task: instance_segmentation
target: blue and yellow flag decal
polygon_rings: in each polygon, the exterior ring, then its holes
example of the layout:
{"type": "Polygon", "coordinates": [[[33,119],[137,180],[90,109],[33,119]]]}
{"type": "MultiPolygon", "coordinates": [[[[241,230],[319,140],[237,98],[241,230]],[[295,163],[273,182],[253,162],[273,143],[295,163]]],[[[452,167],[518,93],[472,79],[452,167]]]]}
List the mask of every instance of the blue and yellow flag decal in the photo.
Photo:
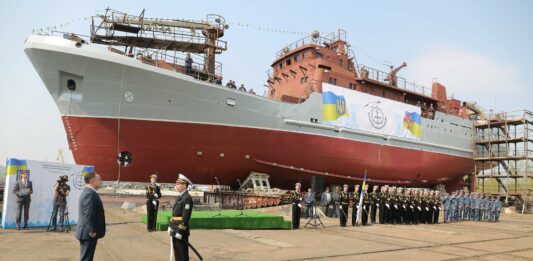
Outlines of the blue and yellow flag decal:
{"type": "Polygon", "coordinates": [[[27,164],[26,160],[19,160],[12,158],[11,158],[7,160],[6,167],[6,175],[16,175],[19,170],[28,170],[27,164]]]}
{"type": "Polygon", "coordinates": [[[82,171],[82,176],[84,176],[88,173],[90,172],[94,172],[94,166],[84,166],[83,170],[82,171]]]}
{"type": "Polygon", "coordinates": [[[406,110],[405,115],[403,121],[403,127],[408,130],[415,136],[421,139],[422,133],[421,118],[420,114],[419,114],[415,112],[407,112],[406,110]]]}
{"type": "Polygon", "coordinates": [[[344,96],[339,96],[333,93],[328,91],[323,93],[323,121],[332,121],[337,119],[343,116],[348,116],[346,101],[344,96]]]}

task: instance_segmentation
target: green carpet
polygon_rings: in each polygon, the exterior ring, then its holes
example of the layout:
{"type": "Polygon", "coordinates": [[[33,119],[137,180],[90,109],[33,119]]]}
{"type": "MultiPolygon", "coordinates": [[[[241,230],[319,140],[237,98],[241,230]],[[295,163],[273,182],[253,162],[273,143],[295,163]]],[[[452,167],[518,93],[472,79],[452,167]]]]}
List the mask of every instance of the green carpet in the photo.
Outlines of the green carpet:
{"type": "MultiPolygon", "coordinates": [[[[242,216],[239,214],[242,212],[235,210],[226,210],[221,212],[222,216],[218,216],[218,211],[193,211],[190,223],[189,225],[191,229],[291,229],[291,221],[284,221],[283,217],[259,212],[249,211],[244,211],[242,216]]],[[[168,210],[169,211],[159,211],[156,226],[158,230],[167,230],[172,211],[168,210]]],[[[143,215],[141,219],[142,223],[146,224],[147,220],[147,216],[143,215]]]]}

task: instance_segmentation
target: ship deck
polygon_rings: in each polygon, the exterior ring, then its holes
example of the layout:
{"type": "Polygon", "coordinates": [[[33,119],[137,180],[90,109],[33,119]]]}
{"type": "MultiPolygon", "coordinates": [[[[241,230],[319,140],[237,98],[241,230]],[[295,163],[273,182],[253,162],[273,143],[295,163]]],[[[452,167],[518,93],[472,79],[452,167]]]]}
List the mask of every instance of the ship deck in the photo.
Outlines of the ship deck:
{"type": "MultiPolygon", "coordinates": [[[[533,215],[508,214],[502,213],[500,223],[470,222],[430,225],[375,225],[364,227],[352,227],[340,228],[336,218],[322,218],[327,228],[291,230],[192,230],[190,241],[198,250],[205,260],[351,260],[362,257],[367,260],[531,260],[533,256],[533,215]]],[[[131,210],[120,210],[118,202],[110,202],[104,199],[106,209],[107,231],[105,238],[99,240],[95,260],[169,260],[169,241],[166,232],[147,233],[145,225],[140,222],[141,213],[131,210]]],[[[79,243],[74,237],[74,233],[49,233],[42,229],[32,229],[28,231],[0,230],[2,258],[13,260],[32,260],[39,256],[41,260],[75,260],[79,254],[79,243]],[[25,250],[20,252],[20,242],[24,242],[25,250]]],[[[190,251],[191,260],[199,259],[190,251]]],[[[302,219],[302,228],[307,221],[302,219]]]]}

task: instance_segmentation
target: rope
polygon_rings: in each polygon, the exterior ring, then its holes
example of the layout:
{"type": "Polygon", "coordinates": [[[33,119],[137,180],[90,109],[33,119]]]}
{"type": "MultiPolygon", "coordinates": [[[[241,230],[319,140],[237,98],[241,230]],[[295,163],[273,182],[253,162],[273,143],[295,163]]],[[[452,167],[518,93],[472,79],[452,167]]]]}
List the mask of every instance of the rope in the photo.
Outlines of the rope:
{"type": "MultiPolygon", "coordinates": [[[[123,91],[124,89],[124,81],[125,65],[123,62],[122,71],[120,88],[121,90],[119,98],[118,116],[117,127],[117,157],[120,153],[120,140],[121,120],[121,113],[122,101],[124,93],[123,91]]],[[[117,182],[118,184],[120,182],[121,170],[122,167],[119,163],[118,175],[116,183],[117,182]]]]}

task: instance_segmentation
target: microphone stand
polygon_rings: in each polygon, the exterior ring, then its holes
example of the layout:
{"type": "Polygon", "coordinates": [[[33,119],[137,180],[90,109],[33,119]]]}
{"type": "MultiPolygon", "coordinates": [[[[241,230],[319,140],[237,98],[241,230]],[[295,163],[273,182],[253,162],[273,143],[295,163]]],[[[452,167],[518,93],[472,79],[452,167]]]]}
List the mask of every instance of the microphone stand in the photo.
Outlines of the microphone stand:
{"type": "Polygon", "coordinates": [[[244,216],[243,212],[244,206],[244,197],[245,195],[243,190],[242,189],[242,185],[239,178],[238,180],[237,178],[237,180],[239,184],[239,189],[241,193],[240,192],[241,196],[241,213],[238,215],[236,216],[244,216]]]}
{"type": "Polygon", "coordinates": [[[215,181],[216,180],[218,187],[218,193],[220,198],[219,203],[218,214],[212,217],[220,216],[224,216],[221,214],[221,210],[222,198],[220,184],[217,178],[218,177],[214,177],[215,181]]]}

